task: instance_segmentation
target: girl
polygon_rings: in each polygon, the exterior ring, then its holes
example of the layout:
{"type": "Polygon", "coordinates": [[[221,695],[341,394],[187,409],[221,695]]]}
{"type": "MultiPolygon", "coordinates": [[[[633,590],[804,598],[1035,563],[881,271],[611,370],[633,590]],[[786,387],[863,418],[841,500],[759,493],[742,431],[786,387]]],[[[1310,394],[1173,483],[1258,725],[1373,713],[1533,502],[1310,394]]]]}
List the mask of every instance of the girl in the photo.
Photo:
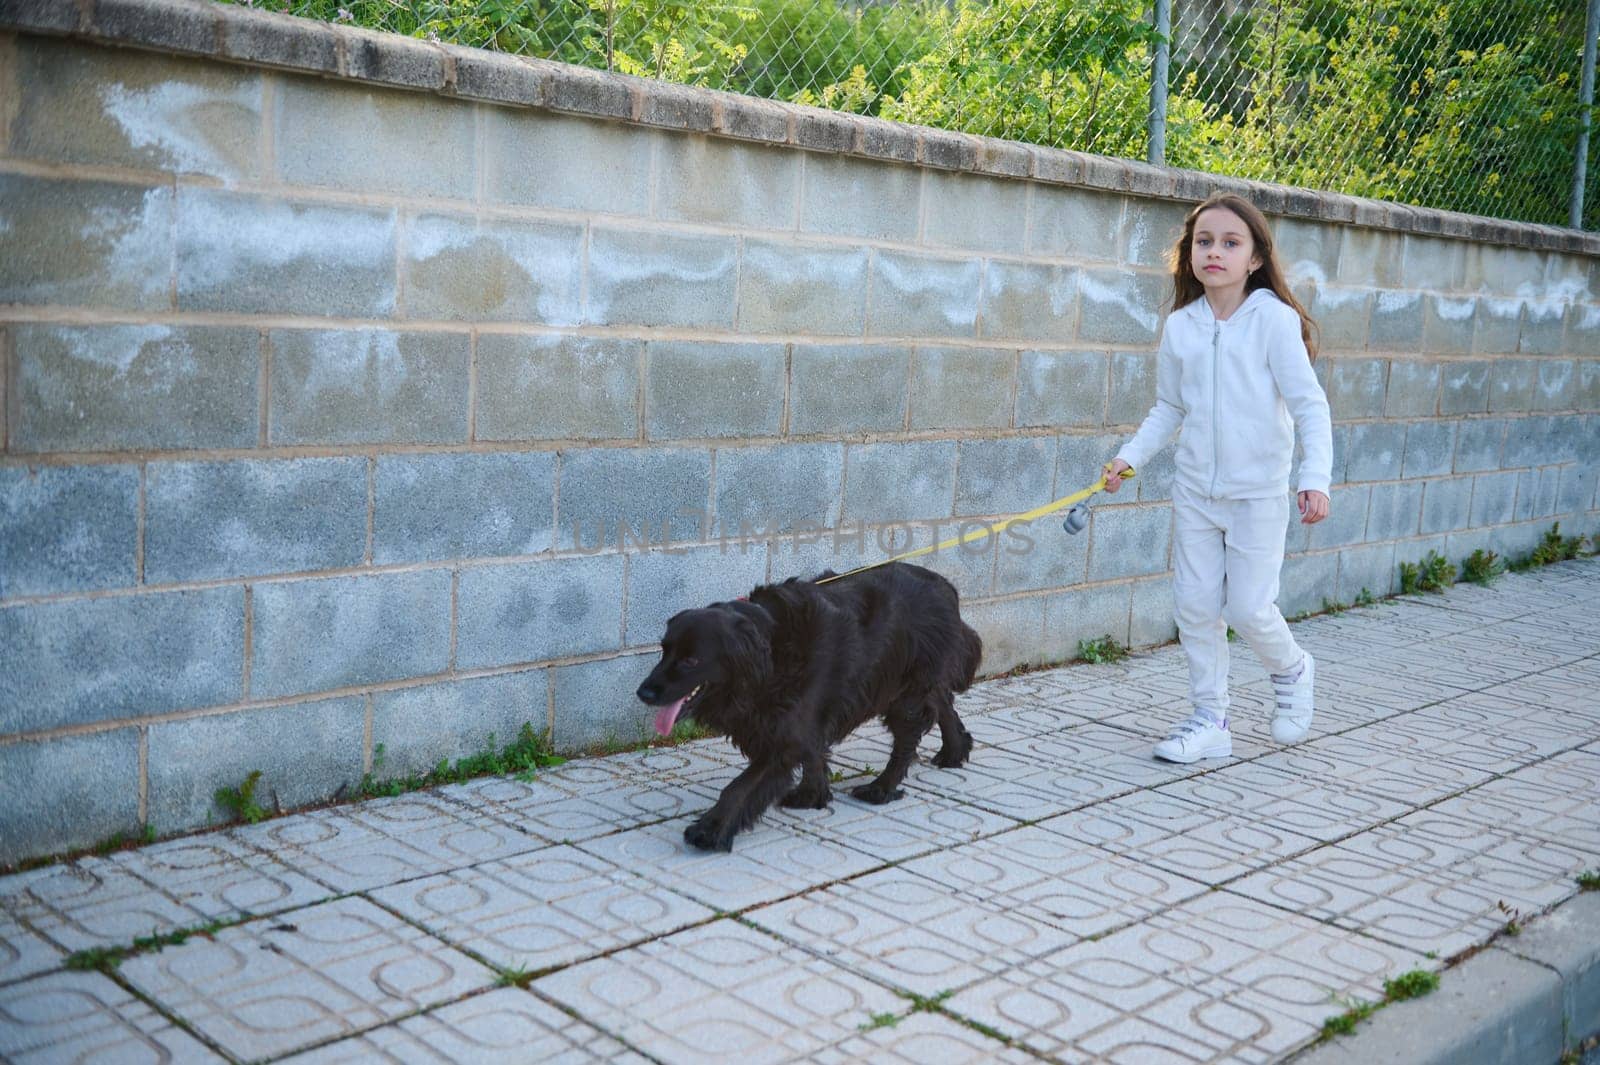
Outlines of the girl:
{"type": "Polygon", "coordinates": [[[1173,568],[1176,624],[1189,667],[1193,713],[1154,748],[1155,757],[1182,763],[1232,755],[1228,721],[1228,626],[1241,634],[1271,675],[1277,699],[1271,734],[1280,743],[1296,743],[1307,735],[1313,715],[1314,660],[1296,644],[1276,604],[1288,516],[1286,488],[1297,430],[1302,448],[1298,500],[1302,523],[1313,524],[1328,516],[1332,429],[1328,404],[1311,368],[1312,322],[1283,279],[1264,214],[1241,196],[1219,193],[1190,211],[1172,257],[1175,308],[1166,320],[1158,353],[1156,402],[1131,440],[1106,465],[1108,492],[1118,491],[1124,470],[1140,466],[1178,434],[1172,502],[1174,514],[1173,568]]]}

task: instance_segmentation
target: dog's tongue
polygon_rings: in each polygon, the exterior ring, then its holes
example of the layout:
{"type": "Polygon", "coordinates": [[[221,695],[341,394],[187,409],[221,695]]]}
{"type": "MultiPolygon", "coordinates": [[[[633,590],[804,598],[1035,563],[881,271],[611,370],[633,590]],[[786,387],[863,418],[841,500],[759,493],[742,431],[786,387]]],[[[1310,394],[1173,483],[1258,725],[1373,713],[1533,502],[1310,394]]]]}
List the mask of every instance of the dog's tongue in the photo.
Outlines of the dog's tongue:
{"type": "Polygon", "coordinates": [[[664,737],[669,735],[680,711],[689,696],[685,696],[659,710],[655,718],[654,727],[658,734],[664,737]]]}

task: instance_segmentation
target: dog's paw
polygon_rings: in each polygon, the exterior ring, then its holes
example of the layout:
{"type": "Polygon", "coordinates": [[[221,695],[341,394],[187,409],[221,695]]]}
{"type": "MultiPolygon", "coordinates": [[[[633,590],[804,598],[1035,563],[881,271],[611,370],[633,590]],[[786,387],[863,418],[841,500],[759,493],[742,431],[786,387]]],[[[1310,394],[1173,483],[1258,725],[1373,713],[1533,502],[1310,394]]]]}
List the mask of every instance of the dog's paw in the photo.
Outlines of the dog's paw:
{"type": "Polygon", "coordinates": [[[942,747],[935,755],[932,760],[932,764],[941,768],[959,768],[966,763],[972,750],[973,742],[970,734],[962,737],[962,742],[953,749],[947,746],[942,747]]]}
{"type": "Polygon", "coordinates": [[[881,786],[875,781],[855,787],[851,793],[853,797],[868,804],[879,805],[898,800],[904,796],[903,789],[896,788],[892,789],[881,786]]]}
{"type": "Polygon", "coordinates": [[[819,790],[804,790],[797,788],[788,793],[780,802],[781,807],[793,809],[826,809],[831,803],[831,790],[826,788],[819,790]]]}
{"type": "Polygon", "coordinates": [[[701,850],[710,851],[731,852],[733,834],[722,830],[714,825],[707,823],[704,818],[690,824],[684,831],[684,839],[691,846],[701,850]]]}

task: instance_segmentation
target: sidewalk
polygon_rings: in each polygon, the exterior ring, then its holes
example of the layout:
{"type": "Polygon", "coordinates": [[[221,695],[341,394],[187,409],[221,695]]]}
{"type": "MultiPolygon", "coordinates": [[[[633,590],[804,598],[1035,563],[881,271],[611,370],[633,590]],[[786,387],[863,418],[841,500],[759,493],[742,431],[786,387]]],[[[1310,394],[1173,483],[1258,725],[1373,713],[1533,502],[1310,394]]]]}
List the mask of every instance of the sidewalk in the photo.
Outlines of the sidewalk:
{"type": "MultiPolygon", "coordinates": [[[[1110,666],[1079,666],[980,684],[957,703],[978,743],[967,769],[913,768],[905,801],[874,809],[848,799],[843,779],[831,811],[772,812],[727,855],[689,853],[680,832],[743,763],[724,740],[565,764],[527,782],[498,778],[280,818],[0,879],[0,1060],[256,1060],[458,1062],[787,1062],[1274,1061],[1305,1047],[1352,1000],[1381,1000],[1386,976],[1433,968],[1578,893],[1578,875],[1600,864],[1600,560],[1580,560],[1476,586],[1308,619],[1294,631],[1318,659],[1319,709],[1311,740],[1289,749],[1271,743],[1265,674],[1236,644],[1235,758],[1186,768],[1152,761],[1148,748],[1183,711],[1186,669],[1175,645],[1110,666]],[[67,954],[221,921],[239,923],[125,959],[110,973],[64,969],[67,954]]],[[[883,765],[887,734],[864,730],[836,752],[847,779],[883,765]]]]}

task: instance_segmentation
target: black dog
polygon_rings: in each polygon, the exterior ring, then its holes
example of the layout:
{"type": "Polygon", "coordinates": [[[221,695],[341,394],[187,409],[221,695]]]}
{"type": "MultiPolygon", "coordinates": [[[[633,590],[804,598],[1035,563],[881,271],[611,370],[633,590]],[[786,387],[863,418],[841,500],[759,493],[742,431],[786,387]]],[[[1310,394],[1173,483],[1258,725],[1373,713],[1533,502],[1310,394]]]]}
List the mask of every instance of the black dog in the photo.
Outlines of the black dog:
{"type": "Polygon", "coordinates": [[[944,577],[914,564],[892,563],[822,584],[794,579],[753,589],[748,599],[680,612],[669,620],[659,662],[636,691],[640,700],[658,710],[654,728],[665,736],[677,720],[691,718],[729,737],[751,761],[711,808],[685,830],[685,840],[699,849],[729,851],[735,834],[751,826],[775,800],[787,807],[824,808],[831,800],[827,764],[828,749],[870,718],[882,717],[893,736],[892,755],[879,777],[852,790],[853,797],[878,805],[900,798],[900,786],[921,739],[937,722],[943,740],[933,764],[955,768],[966,762],[973,742],[954,709],[953,694],[970,686],[981,658],[982,640],[960,617],[957,591],[944,577]]]}

